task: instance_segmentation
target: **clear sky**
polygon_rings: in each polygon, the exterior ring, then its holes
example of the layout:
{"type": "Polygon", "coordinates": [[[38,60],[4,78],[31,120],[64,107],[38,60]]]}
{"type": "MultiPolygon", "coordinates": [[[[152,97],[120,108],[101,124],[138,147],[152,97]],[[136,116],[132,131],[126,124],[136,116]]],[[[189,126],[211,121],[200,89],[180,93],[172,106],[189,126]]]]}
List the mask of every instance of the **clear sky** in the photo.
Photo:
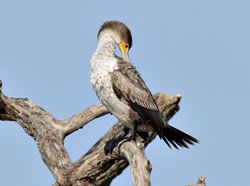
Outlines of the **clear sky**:
{"type": "MultiPolygon", "coordinates": [[[[15,97],[27,97],[60,119],[65,119],[91,105],[99,102],[89,82],[90,58],[96,47],[97,40],[96,35],[100,25],[105,21],[114,19],[122,21],[128,25],[132,31],[134,44],[130,52],[130,58],[154,94],[160,91],[170,94],[180,93],[183,97],[180,104],[181,109],[170,122],[174,126],[200,139],[200,144],[193,147],[189,150],[171,150],[158,138],[146,149],[146,153],[153,166],[151,177],[152,185],[163,186],[163,185],[180,186],[195,182],[198,177],[203,175],[208,176],[207,184],[214,186],[226,186],[245,185],[249,176],[250,158],[249,140],[250,136],[249,108],[250,102],[250,0],[218,0],[140,1],[85,1],[45,0],[41,1],[25,0],[13,0],[5,1],[1,0],[0,5],[0,78],[3,82],[5,95],[15,97]]],[[[17,123],[0,122],[0,173],[1,185],[39,186],[52,185],[54,179],[42,161],[35,143],[17,123]]],[[[78,131],[66,139],[65,144],[71,156],[72,160],[76,160],[94,144],[111,126],[116,121],[113,116],[107,115],[78,131]]],[[[115,179],[112,185],[126,186],[130,184],[130,167],[123,174],[115,179]]]]}

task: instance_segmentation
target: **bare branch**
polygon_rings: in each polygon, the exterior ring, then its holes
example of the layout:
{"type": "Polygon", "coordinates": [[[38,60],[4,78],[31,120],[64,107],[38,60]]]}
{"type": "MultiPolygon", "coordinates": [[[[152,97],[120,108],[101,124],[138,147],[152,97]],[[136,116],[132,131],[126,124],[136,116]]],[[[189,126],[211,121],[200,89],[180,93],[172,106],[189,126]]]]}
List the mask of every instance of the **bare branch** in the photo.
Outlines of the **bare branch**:
{"type": "MultiPolygon", "coordinates": [[[[45,163],[48,167],[55,178],[56,182],[54,185],[64,186],[69,185],[79,186],[88,185],[109,185],[114,178],[118,175],[129,165],[128,161],[130,162],[134,178],[133,179],[134,184],[145,183],[145,185],[150,184],[149,180],[150,166],[142,151],[138,150],[137,146],[128,142],[122,145],[120,150],[118,146],[114,149],[114,153],[107,155],[104,152],[104,146],[106,142],[114,138],[117,138],[124,130],[123,125],[119,123],[115,124],[87,153],[74,163],[71,162],[69,155],[64,146],[63,139],[67,136],[85,125],[92,120],[108,113],[107,109],[101,105],[94,105],[79,113],[73,116],[69,119],[65,121],[61,121],[56,119],[49,113],[28,99],[14,98],[10,98],[3,95],[2,90],[2,83],[0,80],[0,120],[5,120],[16,121],[25,131],[29,135],[36,141],[42,158],[45,163]],[[142,176],[143,174],[146,182],[141,181],[142,176]],[[130,154],[136,154],[133,156],[130,154]]],[[[157,104],[167,121],[179,110],[178,104],[180,100],[180,96],[167,96],[162,93],[155,94],[157,104]]],[[[155,138],[156,134],[151,132],[147,140],[143,139],[138,136],[136,140],[145,147],[155,138]]]]}
{"type": "Polygon", "coordinates": [[[71,172],[73,168],[73,165],[63,143],[63,131],[58,122],[53,116],[40,107],[31,102],[29,99],[13,98],[9,98],[5,96],[0,91],[0,120],[9,120],[16,121],[25,131],[29,135],[36,141],[39,150],[42,158],[45,163],[48,167],[55,178],[60,185],[69,185],[70,181],[69,177],[71,172]]]}
{"type": "Polygon", "coordinates": [[[150,186],[150,173],[152,169],[152,167],[149,161],[145,156],[143,147],[141,150],[138,146],[141,144],[139,142],[136,146],[135,142],[131,141],[125,141],[120,147],[120,149],[121,155],[125,157],[128,161],[131,167],[132,181],[133,185],[136,186],[150,186]]]}
{"type": "Polygon", "coordinates": [[[99,105],[93,105],[89,107],[85,110],[73,116],[69,119],[60,123],[62,124],[60,125],[64,126],[64,134],[65,136],[69,135],[77,130],[81,128],[89,122],[110,112],[101,104],[97,104],[99,105]]]}
{"type": "Polygon", "coordinates": [[[207,176],[203,176],[199,177],[199,179],[197,181],[197,183],[189,185],[186,186],[206,186],[206,183],[205,183],[207,176]]]}
{"type": "MultiPolygon", "coordinates": [[[[123,132],[124,128],[121,123],[117,123],[81,158],[75,163],[75,167],[74,171],[72,175],[79,178],[78,184],[83,185],[87,183],[95,185],[109,185],[113,179],[123,171],[129,164],[125,159],[120,157],[119,150],[119,146],[114,149],[112,154],[105,155],[104,150],[104,146],[106,142],[112,139],[116,138],[123,132]]],[[[162,93],[155,94],[156,101],[158,105],[160,110],[165,118],[170,119],[179,109],[178,104],[181,98],[179,95],[175,96],[167,96],[162,93]]],[[[154,132],[149,133],[149,137],[146,141],[138,136],[136,141],[140,143],[145,147],[157,136],[154,132]]],[[[130,132],[127,136],[130,136],[130,132]]]]}

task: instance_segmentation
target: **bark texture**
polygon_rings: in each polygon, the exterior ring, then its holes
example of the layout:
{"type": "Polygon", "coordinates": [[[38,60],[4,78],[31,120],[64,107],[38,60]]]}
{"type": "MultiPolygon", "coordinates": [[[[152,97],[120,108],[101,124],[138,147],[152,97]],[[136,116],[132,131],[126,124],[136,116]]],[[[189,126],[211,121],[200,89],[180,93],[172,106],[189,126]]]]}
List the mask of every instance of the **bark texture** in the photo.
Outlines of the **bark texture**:
{"type": "Polygon", "coordinates": [[[206,186],[206,183],[205,183],[207,176],[203,176],[199,177],[199,179],[197,181],[197,183],[188,185],[186,186],[206,186]]]}
{"type": "MultiPolygon", "coordinates": [[[[129,164],[131,167],[132,185],[145,186],[150,185],[150,173],[152,168],[144,153],[144,149],[156,136],[154,132],[149,133],[149,138],[146,140],[138,136],[136,142],[130,141],[120,142],[111,154],[106,155],[104,151],[104,147],[107,141],[117,138],[124,132],[124,128],[119,122],[115,123],[111,129],[100,139],[93,146],[88,152],[75,162],[72,162],[69,155],[64,146],[64,139],[70,134],[83,127],[92,120],[109,113],[105,107],[100,104],[91,106],[79,113],[64,121],[56,119],[49,113],[42,108],[35,104],[30,100],[26,98],[13,98],[5,96],[2,92],[2,83],[0,80],[0,120],[5,121],[15,121],[24,129],[26,133],[32,137],[37,144],[41,157],[55,178],[54,186],[71,186],[110,185],[111,181],[125,169],[129,164]]],[[[182,97],[178,95],[168,96],[162,93],[158,93],[154,96],[165,119],[169,120],[179,109],[178,103],[182,97]]]]}

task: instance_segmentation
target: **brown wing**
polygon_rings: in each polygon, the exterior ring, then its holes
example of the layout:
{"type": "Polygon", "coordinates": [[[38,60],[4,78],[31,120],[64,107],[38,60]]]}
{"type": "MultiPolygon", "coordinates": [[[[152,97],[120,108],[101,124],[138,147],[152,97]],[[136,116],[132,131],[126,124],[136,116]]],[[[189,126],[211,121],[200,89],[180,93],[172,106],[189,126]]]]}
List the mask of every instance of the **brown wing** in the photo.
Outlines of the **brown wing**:
{"type": "Polygon", "coordinates": [[[112,76],[113,89],[118,98],[130,105],[133,110],[137,112],[144,121],[150,121],[153,128],[157,131],[159,136],[164,140],[169,147],[171,147],[170,143],[171,144],[178,149],[178,146],[188,148],[188,145],[191,144],[198,143],[197,139],[169,125],[164,123],[162,116],[149,89],[147,87],[145,83],[135,68],[129,63],[119,60],[118,63],[119,69],[114,71],[111,76],[112,76]]]}
{"type": "Polygon", "coordinates": [[[133,67],[131,63],[124,62],[123,60],[119,60],[118,65],[119,69],[113,71],[112,76],[113,89],[119,99],[128,103],[133,110],[137,112],[144,121],[150,121],[156,130],[161,128],[164,127],[164,122],[163,122],[161,114],[150,91],[141,77],[137,70],[133,67]]]}

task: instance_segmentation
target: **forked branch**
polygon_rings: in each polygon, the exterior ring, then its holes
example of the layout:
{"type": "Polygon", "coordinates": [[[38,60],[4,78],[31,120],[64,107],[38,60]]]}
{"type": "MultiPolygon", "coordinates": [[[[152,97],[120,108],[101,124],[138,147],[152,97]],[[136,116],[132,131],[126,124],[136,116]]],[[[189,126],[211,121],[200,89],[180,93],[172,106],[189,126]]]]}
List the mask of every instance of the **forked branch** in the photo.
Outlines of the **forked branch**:
{"type": "MultiPolygon", "coordinates": [[[[64,146],[64,138],[82,127],[92,120],[108,113],[107,109],[101,104],[91,106],[85,110],[73,116],[67,120],[62,121],[55,118],[49,113],[28,99],[16,98],[12,98],[5,96],[2,92],[2,83],[0,80],[0,120],[7,121],[16,121],[25,131],[29,135],[33,138],[37,145],[43,160],[55,178],[56,182],[54,185],[66,186],[67,185],[81,186],[86,185],[109,185],[114,178],[118,175],[130,164],[132,169],[132,181],[134,185],[150,185],[150,177],[151,166],[144,154],[144,148],[155,138],[156,134],[151,132],[147,140],[137,137],[137,145],[133,142],[125,142],[115,148],[112,154],[105,155],[104,150],[104,145],[110,140],[119,136],[124,131],[124,127],[118,122],[84,155],[76,162],[72,162],[69,155],[64,146]]],[[[178,104],[181,98],[180,96],[167,96],[162,93],[155,94],[157,103],[166,120],[169,120],[179,109],[178,104]]]]}

